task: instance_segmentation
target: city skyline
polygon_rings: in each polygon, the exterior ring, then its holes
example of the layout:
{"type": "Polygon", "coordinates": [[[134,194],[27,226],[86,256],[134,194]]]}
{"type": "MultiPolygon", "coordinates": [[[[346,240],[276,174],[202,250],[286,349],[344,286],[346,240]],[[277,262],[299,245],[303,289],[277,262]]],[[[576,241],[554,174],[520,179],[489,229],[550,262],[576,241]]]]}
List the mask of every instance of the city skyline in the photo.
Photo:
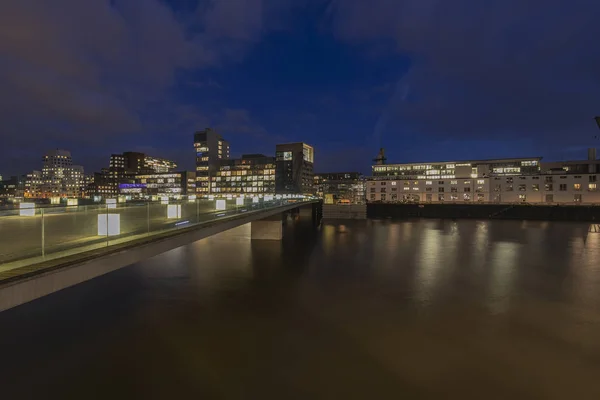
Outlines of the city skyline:
{"type": "Polygon", "coordinates": [[[66,148],[85,162],[85,170],[96,171],[103,166],[107,155],[127,150],[142,152],[177,161],[187,171],[195,165],[189,148],[191,132],[211,126],[233,143],[231,156],[236,158],[245,153],[267,153],[278,143],[306,141],[319,151],[315,170],[369,170],[371,160],[381,146],[387,149],[391,161],[404,162],[433,159],[455,159],[512,157],[541,154],[548,160],[573,159],[597,142],[597,128],[593,119],[600,111],[600,79],[596,73],[600,57],[593,49],[600,30],[593,18],[600,5],[581,0],[546,2],[542,11],[534,2],[492,0],[485,8],[470,0],[445,4],[422,0],[388,1],[262,0],[222,2],[149,0],[144,2],[98,1],[89,4],[68,0],[48,4],[27,0],[6,5],[0,20],[0,47],[5,55],[0,80],[6,89],[0,95],[3,143],[0,149],[0,172],[4,177],[27,172],[49,149],[66,148]]]}

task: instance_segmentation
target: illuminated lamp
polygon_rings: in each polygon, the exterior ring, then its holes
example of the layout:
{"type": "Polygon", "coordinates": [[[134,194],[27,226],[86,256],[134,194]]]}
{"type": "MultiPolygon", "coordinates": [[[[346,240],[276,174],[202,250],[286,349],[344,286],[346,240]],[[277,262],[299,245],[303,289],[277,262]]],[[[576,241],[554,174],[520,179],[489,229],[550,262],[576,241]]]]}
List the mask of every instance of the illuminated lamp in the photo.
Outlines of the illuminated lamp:
{"type": "Polygon", "coordinates": [[[181,205],[176,205],[172,204],[167,206],[167,218],[170,219],[177,218],[181,218],[181,205]]]}
{"type": "Polygon", "coordinates": [[[98,236],[114,236],[120,234],[120,214],[98,214],[98,236]]]}
{"type": "Polygon", "coordinates": [[[19,215],[22,216],[35,216],[35,203],[20,203],[19,209],[20,207],[19,215]]]}
{"type": "Polygon", "coordinates": [[[106,204],[108,209],[115,209],[117,206],[117,200],[115,199],[106,199],[106,204]]]}

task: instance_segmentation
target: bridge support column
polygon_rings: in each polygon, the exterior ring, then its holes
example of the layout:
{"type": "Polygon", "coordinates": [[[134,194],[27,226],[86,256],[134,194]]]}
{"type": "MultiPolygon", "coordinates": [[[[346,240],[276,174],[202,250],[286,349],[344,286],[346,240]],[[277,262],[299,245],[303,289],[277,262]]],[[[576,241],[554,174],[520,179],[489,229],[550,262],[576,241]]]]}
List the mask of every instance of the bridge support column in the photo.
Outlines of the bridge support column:
{"type": "Polygon", "coordinates": [[[260,220],[252,221],[251,224],[251,240],[281,240],[283,237],[283,228],[282,215],[279,214],[272,217],[260,220]]]}
{"type": "Polygon", "coordinates": [[[313,208],[311,203],[310,205],[306,206],[299,207],[299,216],[302,217],[313,217],[313,208]]]}

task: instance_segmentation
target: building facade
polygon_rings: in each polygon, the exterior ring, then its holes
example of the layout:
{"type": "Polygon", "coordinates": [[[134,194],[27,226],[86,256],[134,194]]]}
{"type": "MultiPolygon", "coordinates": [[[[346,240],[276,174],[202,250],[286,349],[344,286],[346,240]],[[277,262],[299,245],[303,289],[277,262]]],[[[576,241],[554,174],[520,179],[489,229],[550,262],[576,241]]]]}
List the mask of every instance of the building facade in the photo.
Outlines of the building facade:
{"type": "Polygon", "coordinates": [[[211,193],[216,195],[223,194],[230,194],[234,195],[247,194],[275,194],[275,158],[266,156],[261,154],[252,154],[250,155],[244,155],[239,159],[234,159],[222,160],[214,176],[211,180],[211,193]]]}
{"type": "Polygon", "coordinates": [[[197,178],[196,189],[198,194],[205,195],[211,193],[211,177],[213,177],[218,169],[220,161],[226,159],[230,159],[230,148],[229,143],[225,140],[211,128],[206,128],[205,130],[199,131],[194,134],[194,145],[196,156],[196,180],[197,178]]]}
{"type": "Polygon", "coordinates": [[[165,173],[172,172],[178,165],[173,161],[149,156],[144,153],[136,152],[125,152],[121,154],[112,154],[110,157],[109,168],[103,168],[100,173],[95,173],[93,179],[88,180],[87,191],[89,196],[96,196],[112,198],[120,194],[120,185],[129,185],[134,184],[138,175],[150,175],[156,173],[165,173]]]}
{"type": "Polygon", "coordinates": [[[57,149],[48,152],[42,159],[42,171],[33,171],[25,176],[24,183],[23,194],[23,198],[82,197],[85,187],[84,168],[79,165],[73,165],[71,154],[68,150],[57,149]]]}
{"type": "Polygon", "coordinates": [[[322,173],[314,175],[314,191],[319,197],[324,198],[326,204],[346,203],[353,204],[363,204],[365,201],[365,181],[361,173],[355,172],[341,172],[337,173],[322,173]]]}
{"type": "Polygon", "coordinates": [[[484,202],[501,203],[600,204],[600,194],[597,187],[600,171],[599,160],[572,161],[553,163],[541,163],[541,157],[506,159],[382,165],[373,165],[373,177],[368,179],[366,196],[369,202],[438,202],[463,203],[484,202]]]}
{"type": "Polygon", "coordinates": [[[146,174],[137,174],[128,182],[118,184],[118,194],[135,198],[146,198],[154,196],[160,197],[179,198],[183,196],[192,195],[196,195],[196,174],[192,171],[180,171],[176,172],[154,172],[146,174]]]}
{"type": "Polygon", "coordinates": [[[297,143],[280,144],[276,145],[276,180],[275,191],[279,194],[312,194],[314,191],[314,174],[313,170],[314,158],[314,150],[312,146],[301,142],[297,143]]]}

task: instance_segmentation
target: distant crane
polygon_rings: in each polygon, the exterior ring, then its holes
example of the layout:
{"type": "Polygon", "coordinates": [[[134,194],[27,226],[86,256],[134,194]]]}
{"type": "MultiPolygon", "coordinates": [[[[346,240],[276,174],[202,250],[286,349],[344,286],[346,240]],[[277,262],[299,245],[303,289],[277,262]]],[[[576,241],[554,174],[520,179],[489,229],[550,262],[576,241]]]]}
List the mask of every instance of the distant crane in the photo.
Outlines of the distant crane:
{"type": "Polygon", "coordinates": [[[372,160],[374,161],[376,165],[383,165],[385,164],[387,159],[385,156],[385,152],[384,148],[380,148],[380,150],[376,158],[372,160]]]}

